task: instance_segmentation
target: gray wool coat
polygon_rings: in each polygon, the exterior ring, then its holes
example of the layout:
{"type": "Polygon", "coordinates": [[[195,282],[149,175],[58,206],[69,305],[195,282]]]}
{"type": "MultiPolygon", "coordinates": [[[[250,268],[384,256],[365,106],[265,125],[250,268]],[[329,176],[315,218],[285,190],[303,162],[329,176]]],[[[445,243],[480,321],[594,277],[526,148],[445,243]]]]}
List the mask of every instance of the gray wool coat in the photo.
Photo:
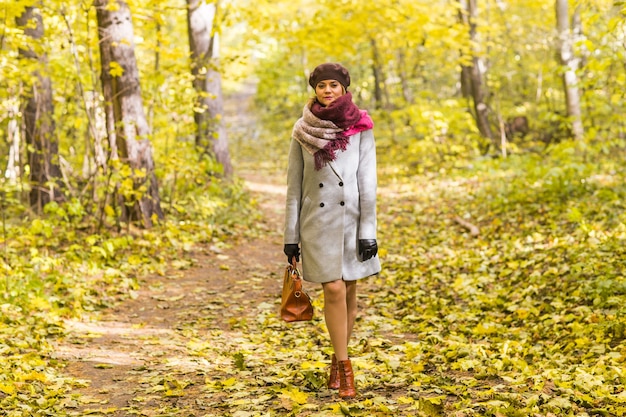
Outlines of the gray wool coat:
{"type": "Polygon", "coordinates": [[[295,139],[291,139],[287,175],[287,186],[284,244],[301,244],[302,276],[307,281],[321,283],[342,279],[348,281],[367,277],[379,273],[381,268],[378,256],[363,262],[358,253],[358,239],[376,239],[376,199],[377,181],[375,141],[372,129],[351,136],[347,149],[336,153],[337,158],[319,170],[315,169],[314,157],[305,150],[295,139]]]}

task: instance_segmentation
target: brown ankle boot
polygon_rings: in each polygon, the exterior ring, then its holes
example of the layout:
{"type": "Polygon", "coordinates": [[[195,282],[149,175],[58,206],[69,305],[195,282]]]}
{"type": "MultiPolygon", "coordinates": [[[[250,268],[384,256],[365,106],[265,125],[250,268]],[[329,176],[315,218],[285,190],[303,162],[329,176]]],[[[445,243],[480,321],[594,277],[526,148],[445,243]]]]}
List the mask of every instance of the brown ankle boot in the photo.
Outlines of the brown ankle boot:
{"type": "Polygon", "coordinates": [[[331,389],[339,389],[340,385],[340,383],[338,375],[338,367],[337,360],[335,354],[332,354],[330,373],[328,383],[328,388],[331,389]]]}
{"type": "Polygon", "coordinates": [[[340,386],[339,389],[339,397],[346,399],[354,398],[356,395],[356,391],[354,381],[354,376],[351,364],[350,359],[342,361],[338,361],[338,369],[340,386]]]}

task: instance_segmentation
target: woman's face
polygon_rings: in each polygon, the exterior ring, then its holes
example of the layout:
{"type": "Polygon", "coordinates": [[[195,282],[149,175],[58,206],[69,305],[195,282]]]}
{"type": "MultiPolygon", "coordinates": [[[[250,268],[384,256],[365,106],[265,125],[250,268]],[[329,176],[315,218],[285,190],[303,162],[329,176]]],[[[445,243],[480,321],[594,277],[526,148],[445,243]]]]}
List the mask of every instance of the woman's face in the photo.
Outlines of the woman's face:
{"type": "Polygon", "coordinates": [[[327,106],[345,93],[342,84],[335,80],[323,80],[318,82],[315,89],[316,97],[318,101],[321,105],[325,107],[327,106]]]}

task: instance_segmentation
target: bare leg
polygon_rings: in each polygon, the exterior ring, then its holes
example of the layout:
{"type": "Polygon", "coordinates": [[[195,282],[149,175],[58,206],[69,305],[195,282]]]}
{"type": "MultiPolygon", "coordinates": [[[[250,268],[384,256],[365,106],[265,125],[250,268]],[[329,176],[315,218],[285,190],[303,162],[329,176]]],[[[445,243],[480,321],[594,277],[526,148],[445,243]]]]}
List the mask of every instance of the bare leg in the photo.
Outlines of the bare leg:
{"type": "Polygon", "coordinates": [[[346,294],[347,316],[348,332],[347,337],[348,345],[350,340],[357,315],[357,281],[345,281],[346,289],[346,294]]]}
{"type": "Polygon", "coordinates": [[[337,280],[323,284],[324,296],[324,311],[325,319],[331,341],[336,357],[338,361],[343,361],[348,359],[348,321],[347,290],[346,283],[342,280],[337,280]]]}

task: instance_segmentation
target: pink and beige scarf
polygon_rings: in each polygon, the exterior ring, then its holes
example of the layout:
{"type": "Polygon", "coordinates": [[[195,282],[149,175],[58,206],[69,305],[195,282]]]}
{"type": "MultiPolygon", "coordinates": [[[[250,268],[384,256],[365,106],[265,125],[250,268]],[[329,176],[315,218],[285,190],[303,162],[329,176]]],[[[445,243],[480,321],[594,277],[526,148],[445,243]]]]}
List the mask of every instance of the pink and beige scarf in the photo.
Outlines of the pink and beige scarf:
{"type": "Polygon", "coordinates": [[[304,106],[303,115],[294,125],[292,136],[315,158],[315,167],[318,171],[329,162],[336,159],[336,151],[346,149],[349,143],[350,136],[373,127],[373,121],[365,110],[361,110],[352,102],[352,93],[348,92],[324,108],[316,99],[312,99],[304,106]]]}

